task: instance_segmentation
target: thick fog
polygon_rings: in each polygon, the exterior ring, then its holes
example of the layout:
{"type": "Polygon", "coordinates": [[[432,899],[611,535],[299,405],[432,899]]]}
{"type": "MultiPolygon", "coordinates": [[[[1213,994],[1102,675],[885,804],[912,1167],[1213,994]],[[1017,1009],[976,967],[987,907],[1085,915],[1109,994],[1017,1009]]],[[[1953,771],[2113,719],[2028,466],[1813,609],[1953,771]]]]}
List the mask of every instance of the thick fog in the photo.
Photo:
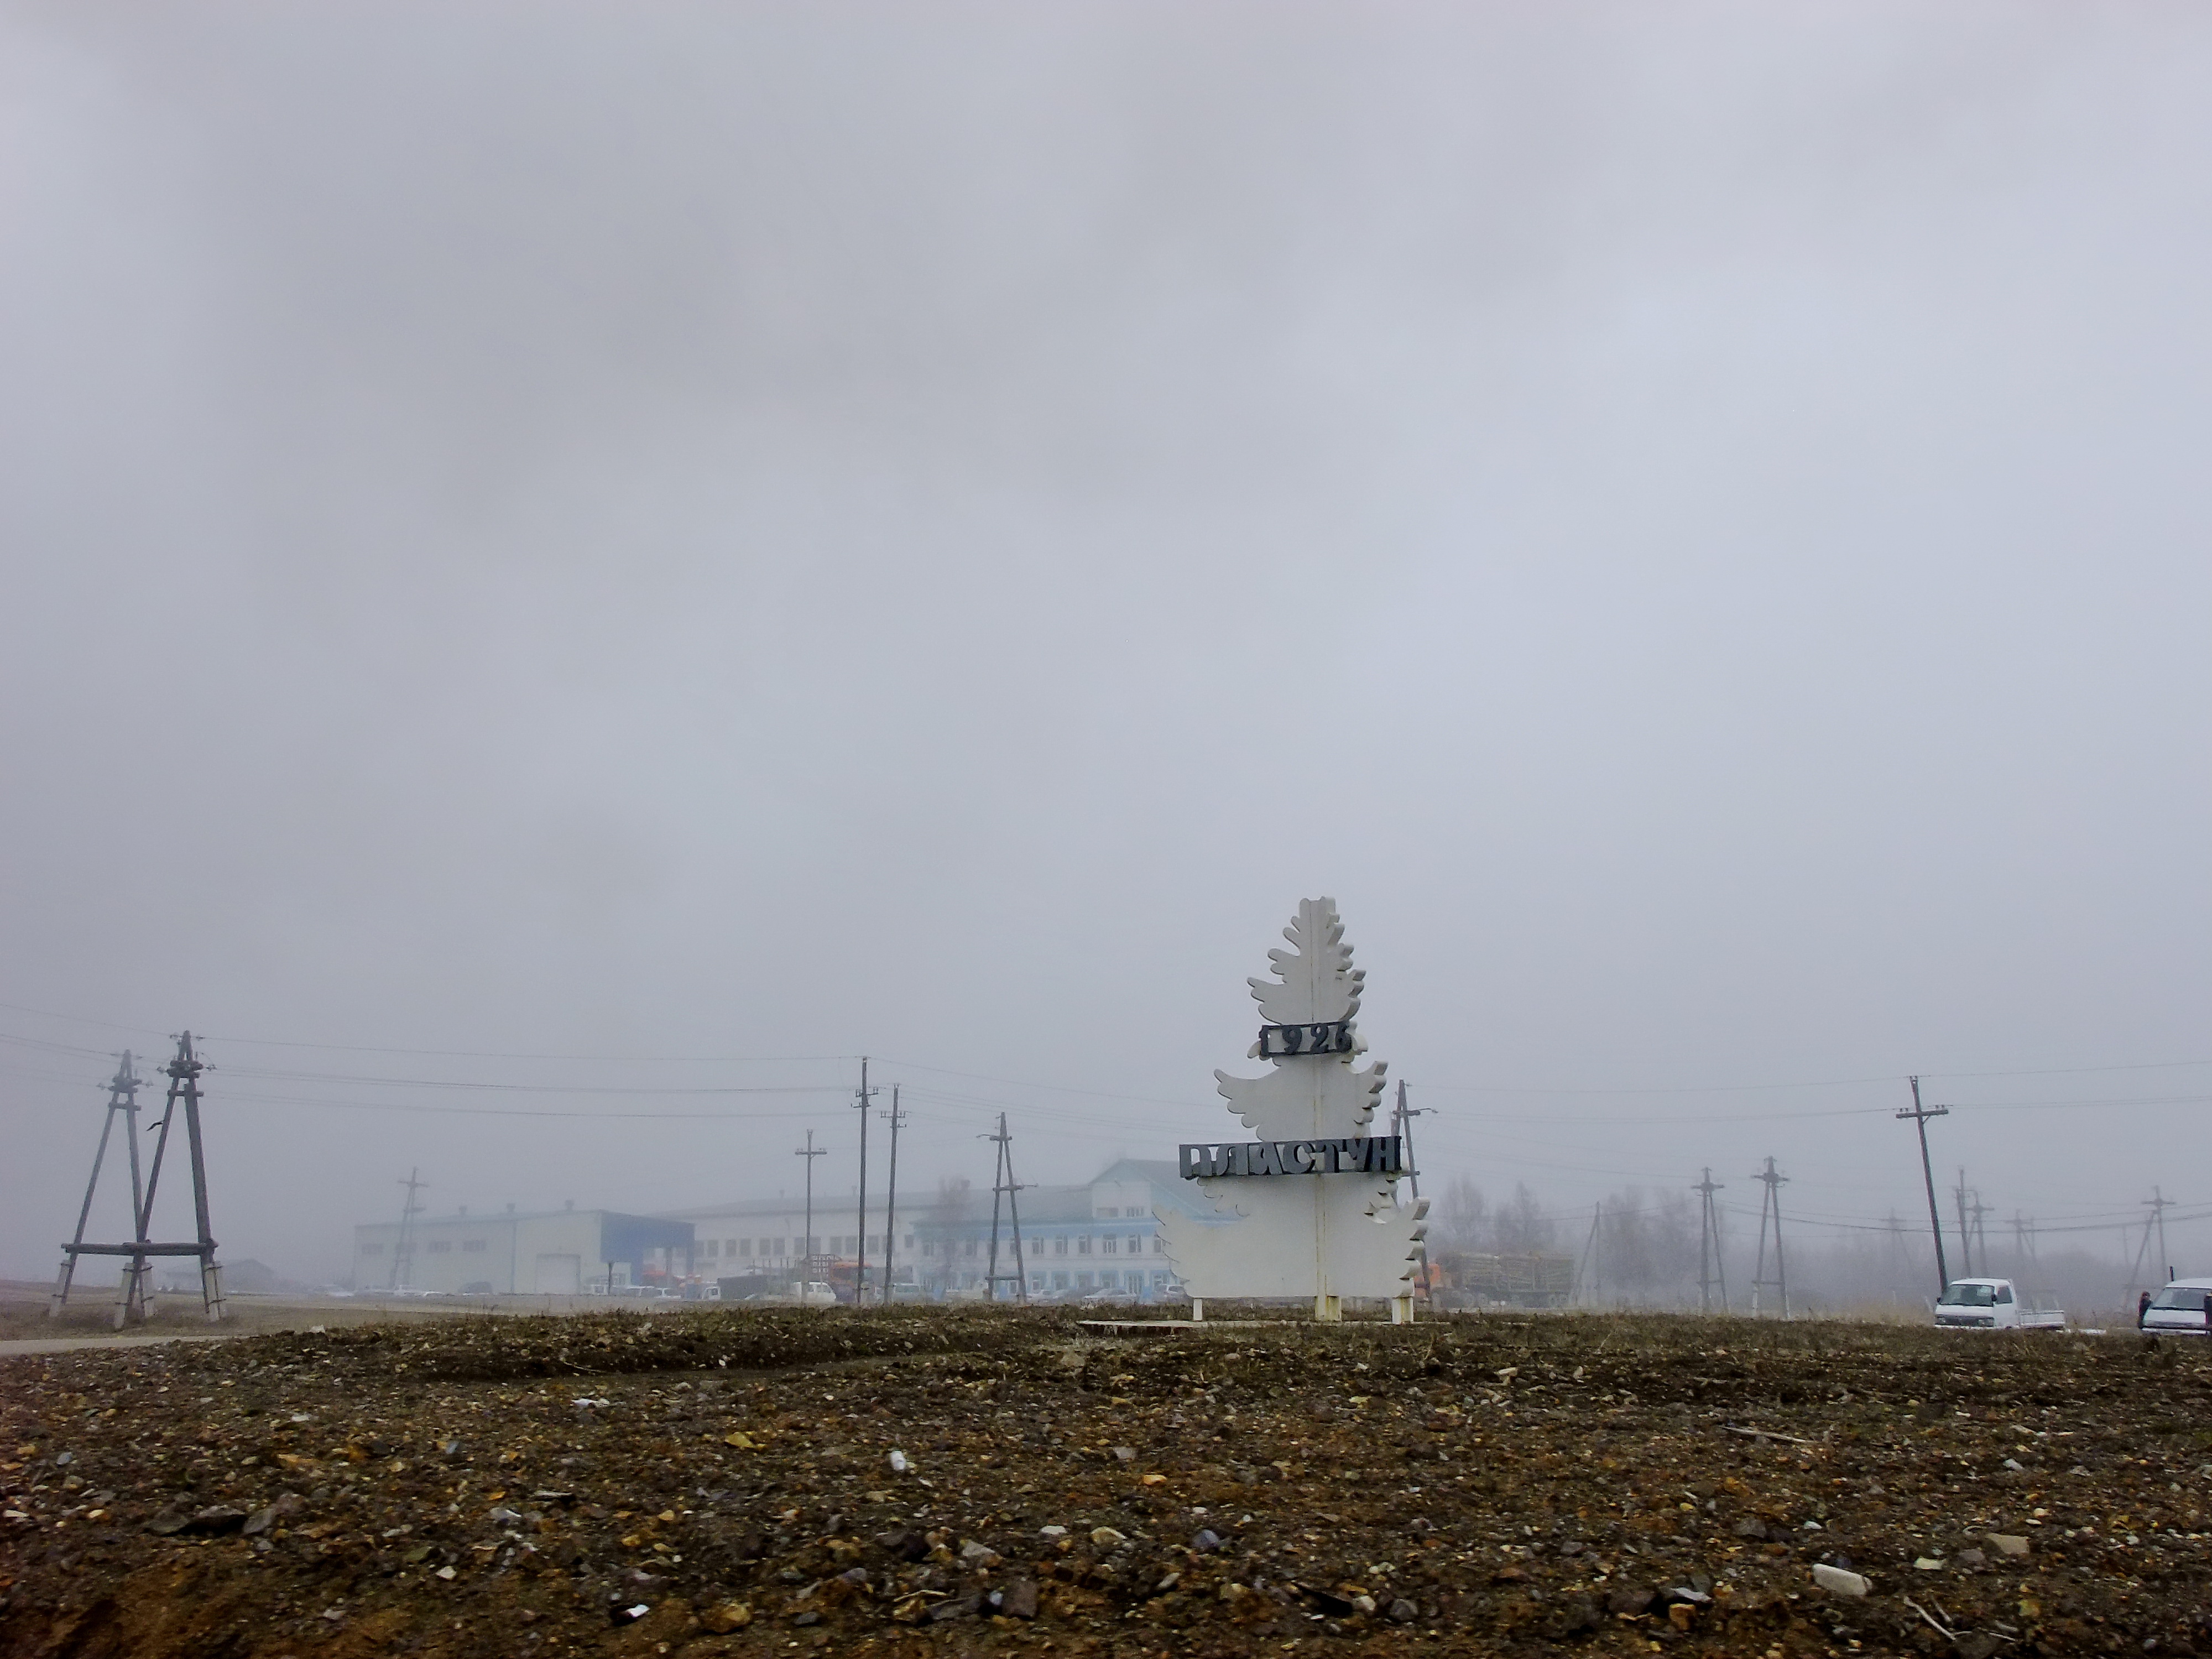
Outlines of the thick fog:
{"type": "Polygon", "coordinates": [[[1301,896],[1334,895],[1369,980],[1362,1031],[1416,1104],[1424,1181],[1529,1190],[1571,1237],[1601,1194],[1715,1177],[1755,1212],[1751,1170],[1776,1157],[1796,1240],[1925,1215],[1906,1075],[1955,1112],[1930,1129],[1938,1174],[2118,1262],[2158,1184],[2180,1266],[2211,1272],[2211,911],[2212,16],[2181,5],[961,6],[48,5],[0,17],[0,1274],[48,1277],[75,1223],[116,1052],[204,1033],[213,1218],[224,1251],[307,1279],[343,1273],[354,1223],[395,1219],[410,1168],[430,1207],[678,1206],[796,1189],[806,1129],[830,1146],[822,1190],[851,1190],[859,1056],[912,1112],[901,1182],[991,1174],[984,1129],[1006,1110],[1023,1179],[1056,1182],[1237,1130],[1210,1073],[1256,1066],[1247,988],[1301,896]]]}

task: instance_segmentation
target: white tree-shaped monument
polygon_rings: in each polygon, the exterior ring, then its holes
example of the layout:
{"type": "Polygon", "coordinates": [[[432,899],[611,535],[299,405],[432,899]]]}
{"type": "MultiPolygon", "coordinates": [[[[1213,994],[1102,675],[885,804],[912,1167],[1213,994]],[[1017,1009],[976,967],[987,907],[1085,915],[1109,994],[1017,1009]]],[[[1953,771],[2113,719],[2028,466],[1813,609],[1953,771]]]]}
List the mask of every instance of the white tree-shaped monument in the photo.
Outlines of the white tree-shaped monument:
{"type": "Polygon", "coordinates": [[[1274,1061],[1272,1072],[1253,1079],[1215,1073],[1219,1092],[1256,1140],[1183,1145],[1181,1172],[1198,1182],[1220,1220],[1164,1212],[1158,1218],[1170,1261],[1192,1296],[1194,1317],[1202,1319],[1206,1298],[1311,1298],[1316,1320],[1339,1320],[1343,1297],[1389,1299],[1395,1323],[1413,1319],[1413,1284],[1427,1202],[1400,1207],[1395,1186],[1404,1173],[1401,1138],[1370,1133],[1386,1066],[1354,1067],[1365,1046],[1354,1028],[1364,973],[1354,968],[1333,899],[1303,901],[1285,934],[1292,949],[1270,951],[1275,978],[1249,981],[1264,1022],[1250,1054],[1274,1061]]]}

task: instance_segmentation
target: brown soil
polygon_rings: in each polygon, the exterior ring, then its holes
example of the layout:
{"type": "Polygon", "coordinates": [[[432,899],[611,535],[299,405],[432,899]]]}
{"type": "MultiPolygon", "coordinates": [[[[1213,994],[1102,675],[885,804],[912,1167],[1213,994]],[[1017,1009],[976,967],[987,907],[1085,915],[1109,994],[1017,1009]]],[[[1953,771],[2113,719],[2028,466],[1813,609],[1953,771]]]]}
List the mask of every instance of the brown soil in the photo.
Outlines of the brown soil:
{"type": "Polygon", "coordinates": [[[1683,1652],[1740,1655],[2185,1653],[2212,1647],[2212,1351],[2124,1337],[1955,1335],[1865,1325],[1627,1317],[1480,1317],[1413,1327],[1251,1325],[1098,1340],[1062,1315],[916,1310],[452,1321],[0,1362],[0,1655],[188,1656],[905,1654],[1012,1650],[1113,1654],[1683,1652]],[[1815,1588],[1810,1569],[1824,1559],[1871,1578],[1871,1595],[1840,1600],[1815,1588]],[[2025,1557],[2003,1554],[1988,1534],[2027,1540],[2025,1557]]]}

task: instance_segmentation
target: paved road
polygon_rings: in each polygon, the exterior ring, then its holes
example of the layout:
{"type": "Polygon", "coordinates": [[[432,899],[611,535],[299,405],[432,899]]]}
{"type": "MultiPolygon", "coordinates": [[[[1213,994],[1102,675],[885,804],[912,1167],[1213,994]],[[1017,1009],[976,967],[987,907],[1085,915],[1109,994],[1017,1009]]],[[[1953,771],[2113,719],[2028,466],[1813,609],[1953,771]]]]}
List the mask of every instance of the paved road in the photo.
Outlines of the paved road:
{"type": "Polygon", "coordinates": [[[257,1334],[242,1330],[221,1333],[116,1335],[88,1335],[46,1339],[0,1340],[0,1357],[47,1354],[88,1348],[136,1348],[179,1341],[221,1341],[257,1334]]]}

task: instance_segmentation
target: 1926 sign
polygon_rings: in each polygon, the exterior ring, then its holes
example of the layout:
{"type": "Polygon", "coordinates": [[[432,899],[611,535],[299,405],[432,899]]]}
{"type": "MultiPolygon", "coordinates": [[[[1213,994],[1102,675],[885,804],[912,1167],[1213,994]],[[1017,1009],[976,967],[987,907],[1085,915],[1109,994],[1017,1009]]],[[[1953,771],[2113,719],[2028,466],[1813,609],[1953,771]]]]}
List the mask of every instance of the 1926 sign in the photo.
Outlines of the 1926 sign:
{"type": "Polygon", "coordinates": [[[1261,1025],[1257,1052],[1258,1057],[1273,1059],[1304,1054],[1348,1054],[1356,1052],[1352,1020],[1346,1018],[1329,1022],[1261,1025]]]}

